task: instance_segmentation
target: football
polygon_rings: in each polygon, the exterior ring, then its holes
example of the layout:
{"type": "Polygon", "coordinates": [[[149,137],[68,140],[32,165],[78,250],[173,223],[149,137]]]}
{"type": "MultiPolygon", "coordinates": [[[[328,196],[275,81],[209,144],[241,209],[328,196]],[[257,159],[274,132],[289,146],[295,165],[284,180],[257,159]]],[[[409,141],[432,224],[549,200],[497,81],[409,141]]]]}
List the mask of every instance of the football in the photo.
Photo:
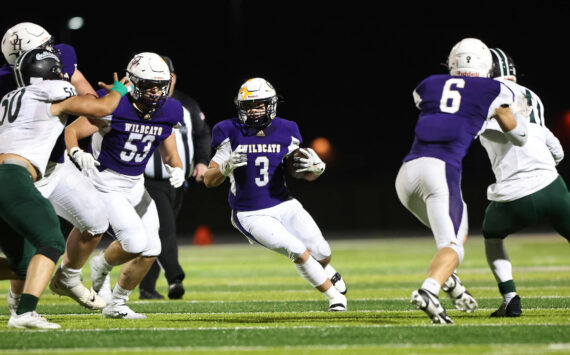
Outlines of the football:
{"type": "Polygon", "coordinates": [[[286,161],[285,163],[288,174],[293,177],[299,179],[304,178],[307,173],[307,172],[296,173],[296,167],[294,167],[294,158],[297,157],[306,157],[300,151],[298,147],[297,149],[290,153],[288,157],[287,156],[286,161]]]}

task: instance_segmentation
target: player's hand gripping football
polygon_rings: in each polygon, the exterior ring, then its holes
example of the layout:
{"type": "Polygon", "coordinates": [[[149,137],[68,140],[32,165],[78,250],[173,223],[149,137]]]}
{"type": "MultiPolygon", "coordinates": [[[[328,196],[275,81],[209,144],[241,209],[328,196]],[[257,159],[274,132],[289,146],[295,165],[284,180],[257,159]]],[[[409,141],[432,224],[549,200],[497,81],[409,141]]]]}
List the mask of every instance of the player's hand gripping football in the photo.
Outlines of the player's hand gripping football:
{"type": "Polygon", "coordinates": [[[241,152],[233,151],[228,159],[221,164],[219,168],[221,172],[224,176],[229,176],[235,168],[247,165],[247,155],[241,152]]]}
{"type": "Polygon", "coordinates": [[[296,173],[306,172],[310,172],[316,175],[320,175],[324,172],[326,165],[320,158],[314,150],[310,148],[300,148],[299,150],[305,157],[305,158],[297,156],[294,159],[294,166],[297,168],[296,173]]]}
{"type": "Polygon", "coordinates": [[[173,167],[165,163],[165,167],[167,171],[170,176],[169,181],[171,185],[175,188],[181,187],[185,180],[184,173],[184,172],[181,168],[177,167],[173,167]]]}
{"type": "Polygon", "coordinates": [[[70,150],[69,154],[71,158],[79,167],[83,171],[95,168],[101,164],[89,153],[82,150],[78,147],[74,147],[70,150]]]}

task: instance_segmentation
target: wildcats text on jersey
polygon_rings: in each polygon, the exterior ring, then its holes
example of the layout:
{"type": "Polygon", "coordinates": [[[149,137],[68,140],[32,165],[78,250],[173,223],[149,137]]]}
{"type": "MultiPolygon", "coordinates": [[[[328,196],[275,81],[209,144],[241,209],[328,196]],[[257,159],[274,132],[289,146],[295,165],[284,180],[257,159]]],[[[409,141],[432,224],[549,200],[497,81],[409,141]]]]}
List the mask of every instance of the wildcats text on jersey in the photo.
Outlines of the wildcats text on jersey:
{"type": "Polygon", "coordinates": [[[241,144],[237,146],[235,150],[238,152],[245,153],[280,153],[281,148],[281,144],[241,144]]]}
{"type": "Polygon", "coordinates": [[[163,127],[150,125],[131,123],[125,123],[125,131],[127,132],[131,132],[144,134],[159,135],[159,137],[162,133],[163,127]]]}

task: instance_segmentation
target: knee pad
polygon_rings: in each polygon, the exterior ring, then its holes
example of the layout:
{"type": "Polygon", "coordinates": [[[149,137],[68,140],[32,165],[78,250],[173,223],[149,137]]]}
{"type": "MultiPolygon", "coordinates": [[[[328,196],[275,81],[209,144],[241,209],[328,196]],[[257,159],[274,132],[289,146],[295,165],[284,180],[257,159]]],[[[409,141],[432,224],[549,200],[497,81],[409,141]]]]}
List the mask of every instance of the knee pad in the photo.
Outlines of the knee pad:
{"type": "Polygon", "coordinates": [[[46,246],[38,248],[36,254],[40,254],[50,259],[56,264],[63,253],[64,251],[63,249],[59,249],[55,247],[47,246],[46,246]]]}
{"type": "Polygon", "coordinates": [[[329,243],[325,240],[324,239],[320,241],[312,248],[309,248],[310,250],[311,255],[317,260],[322,260],[330,257],[331,255],[331,249],[329,243]]]}

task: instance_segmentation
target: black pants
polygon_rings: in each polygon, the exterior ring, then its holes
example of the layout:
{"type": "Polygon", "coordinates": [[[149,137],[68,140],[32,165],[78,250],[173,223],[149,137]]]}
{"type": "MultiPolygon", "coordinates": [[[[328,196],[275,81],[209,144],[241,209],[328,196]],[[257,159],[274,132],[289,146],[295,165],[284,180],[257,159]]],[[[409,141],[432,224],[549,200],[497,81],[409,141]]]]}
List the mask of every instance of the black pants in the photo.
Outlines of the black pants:
{"type": "MultiPolygon", "coordinates": [[[[145,178],[145,186],[156,205],[158,211],[160,227],[159,234],[161,241],[162,250],[157,259],[164,270],[168,284],[183,280],[185,276],[184,272],[178,260],[178,247],[176,237],[176,218],[182,206],[184,191],[183,187],[176,189],[170,185],[169,180],[156,180],[145,178]]],[[[140,288],[150,291],[155,290],[157,280],[160,273],[160,267],[156,261],[152,266],[147,274],[140,284],[140,288]]]]}

